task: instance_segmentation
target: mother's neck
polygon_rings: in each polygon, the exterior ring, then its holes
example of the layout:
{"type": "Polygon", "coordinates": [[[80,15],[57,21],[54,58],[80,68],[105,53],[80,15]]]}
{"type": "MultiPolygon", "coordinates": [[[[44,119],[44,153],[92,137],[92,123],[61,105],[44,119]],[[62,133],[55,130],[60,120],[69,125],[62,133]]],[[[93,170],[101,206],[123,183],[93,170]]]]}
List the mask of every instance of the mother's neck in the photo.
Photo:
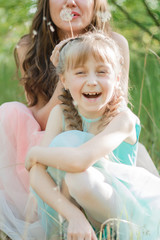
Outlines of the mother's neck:
{"type": "MultiPolygon", "coordinates": [[[[60,40],[61,41],[65,39],[70,38],[72,37],[70,29],[69,31],[64,31],[60,29],[57,29],[57,33],[60,40]]],[[[82,31],[74,32],[76,31],[73,32],[74,36],[75,37],[83,33],[85,33],[85,32],[83,29],[82,31]]]]}

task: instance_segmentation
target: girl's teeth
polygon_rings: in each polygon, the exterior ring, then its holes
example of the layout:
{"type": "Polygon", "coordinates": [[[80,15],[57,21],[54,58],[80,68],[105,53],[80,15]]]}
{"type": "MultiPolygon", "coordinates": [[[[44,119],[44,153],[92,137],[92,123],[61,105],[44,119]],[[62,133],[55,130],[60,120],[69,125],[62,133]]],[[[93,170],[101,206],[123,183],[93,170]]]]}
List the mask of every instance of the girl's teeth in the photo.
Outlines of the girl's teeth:
{"type": "Polygon", "coordinates": [[[94,97],[92,98],[98,97],[102,94],[100,93],[83,93],[84,96],[90,98],[91,98],[94,97]]]}

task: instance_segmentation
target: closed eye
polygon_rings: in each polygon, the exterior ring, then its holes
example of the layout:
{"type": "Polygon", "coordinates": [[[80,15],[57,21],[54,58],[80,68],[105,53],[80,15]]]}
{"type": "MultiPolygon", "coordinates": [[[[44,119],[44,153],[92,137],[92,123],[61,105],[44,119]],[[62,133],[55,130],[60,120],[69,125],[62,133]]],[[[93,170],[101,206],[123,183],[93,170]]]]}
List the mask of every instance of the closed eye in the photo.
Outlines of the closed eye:
{"type": "Polygon", "coordinates": [[[81,75],[79,76],[83,75],[86,75],[86,72],[84,71],[78,71],[74,73],[76,74],[74,75],[81,75]]]}
{"type": "Polygon", "coordinates": [[[97,74],[104,75],[104,76],[110,74],[111,70],[110,72],[110,68],[107,64],[107,66],[105,65],[101,65],[103,66],[99,66],[97,69],[97,74]]]}
{"type": "Polygon", "coordinates": [[[77,75],[84,74],[84,72],[80,71],[75,73],[77,75]]]}
{"type": "Polygon", "coordinates": [[[101,70],[96,72],[98,73],[96,74],[105,75],[109,74],[109,72],[105,70],[101,70]]]}
{"type": "Polygon", "coordinates": [[[98,73],[107,73],[107,71],[98,71],[98,73]]]}

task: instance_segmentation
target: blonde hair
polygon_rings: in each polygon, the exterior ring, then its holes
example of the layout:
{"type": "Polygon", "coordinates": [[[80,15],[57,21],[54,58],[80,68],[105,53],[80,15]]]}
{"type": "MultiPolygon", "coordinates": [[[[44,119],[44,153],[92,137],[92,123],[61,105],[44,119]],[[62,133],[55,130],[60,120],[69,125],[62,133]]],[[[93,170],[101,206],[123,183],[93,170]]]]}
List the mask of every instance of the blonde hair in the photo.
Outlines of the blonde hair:
{"type": "MultiPolygon", "coordinates": [[[[84,65],[87,60],[92,56],[94,57],[96,61],[100,61],[104,62],[107,60],[112,66],[115,72],[116,76],[121,72],[122,67],[121,63],[122,57],[120,53],[119,49],[117,45],[113,39],[99,32],[91,32],[82,35],[74,39],[69,40],[66,44],[64,44],[60,51],[59,62],[56,69],[57,73],[62,75],[70,69],[74,69],[80,65],[84,65]]],[[[106,109],[101,121],[100,127],[101,129],[111,121],[114,116],[116,116],[124,105],[127,106],[127,100],[122,90],[124,88],[122,78],[119,82],[119,87],[115,87],[113,95],[106,107],[106,109]]],[[[69,92],[64,92],[66,93],[61,95],[60,99],[62,102],[63,109],[66,121],[69,122],[72,117],[72,124],[68,123],[67,125],[67,129],[72,129],[73,122],[74,120],[74,129],[82,130],[82,123],[80,123],[80,117],[73,103],[73,100],[69,92]]]]}

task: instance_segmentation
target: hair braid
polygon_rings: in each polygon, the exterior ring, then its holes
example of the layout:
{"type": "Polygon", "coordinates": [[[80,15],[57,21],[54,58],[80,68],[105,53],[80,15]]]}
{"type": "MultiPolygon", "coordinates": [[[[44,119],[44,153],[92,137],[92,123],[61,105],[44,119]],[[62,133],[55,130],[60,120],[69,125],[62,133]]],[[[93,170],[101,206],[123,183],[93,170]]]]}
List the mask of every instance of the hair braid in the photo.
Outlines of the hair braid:
{"type": "Polygon", "coordinates": [[[72,130],[76,129],[77,130],[81,130],[82,132],[82,121],[78,113],[78,112],[73,103],[73,99],[69,91],[64,89],[63,89],[62,93],[59,97],[60,101],[62,102],[61,104],[62,106],[65,119],[65,130],[72,130]]]}
{"type": "Polygon", "coordinates": [[[127,106],[127,104],[125,100],[123,91],[122,91],[121,87],[115,87],[115,89],[112,98],[108,104],[107,103],[106,109],[101,120],[100,127],[99,125],[100,130],[104,130],[102,129],[111,122],[111,121],[119,112],[124,110],[127,106]]]}

